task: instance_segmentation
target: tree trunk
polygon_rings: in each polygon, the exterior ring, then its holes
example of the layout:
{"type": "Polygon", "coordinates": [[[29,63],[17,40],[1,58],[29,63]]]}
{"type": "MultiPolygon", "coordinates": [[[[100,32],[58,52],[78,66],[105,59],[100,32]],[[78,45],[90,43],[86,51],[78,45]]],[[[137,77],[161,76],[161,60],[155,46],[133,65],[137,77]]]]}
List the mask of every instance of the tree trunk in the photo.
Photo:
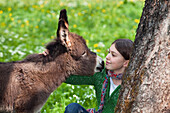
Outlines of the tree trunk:
{"type": "Polygon", "coordinates": [[[117,113],[170,113],[170,0],[145,0],[145,4],[139,25],[137,30],[136,39],[135,37],[134,47],[129,65],[125,73],[124,74],[120,94],[117,105],[115,111],[117,113]]]}

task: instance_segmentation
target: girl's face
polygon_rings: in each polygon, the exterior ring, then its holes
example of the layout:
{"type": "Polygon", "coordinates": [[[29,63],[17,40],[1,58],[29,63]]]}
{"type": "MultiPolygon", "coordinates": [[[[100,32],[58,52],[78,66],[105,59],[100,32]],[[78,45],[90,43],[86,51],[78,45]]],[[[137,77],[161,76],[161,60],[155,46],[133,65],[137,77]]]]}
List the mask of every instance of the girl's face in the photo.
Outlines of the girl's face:
{"type": "Polygon", "coordinates": [[[129,60],[125,60],[123,56],[119,53],[115,47],[115,43],[114,45],[113,43],[109,49],[109,52],[107,56],[106,57],[106,69],[111,70],[113,70],[115,73],[120,74],[118,73],[123,73],[128,64],[129,60]]]}

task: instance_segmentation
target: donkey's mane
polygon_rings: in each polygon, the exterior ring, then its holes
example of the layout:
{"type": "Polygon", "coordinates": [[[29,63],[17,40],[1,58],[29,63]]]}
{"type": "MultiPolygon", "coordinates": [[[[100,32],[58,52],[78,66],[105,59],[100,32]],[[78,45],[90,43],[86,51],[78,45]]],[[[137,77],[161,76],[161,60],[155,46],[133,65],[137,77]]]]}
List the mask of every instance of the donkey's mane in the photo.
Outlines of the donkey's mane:
{"type": "Polygon", "coordinates": [[[66,52],[67,51],[66,47],[61,44],[60,40],[56,39],[53,39],[55,40],[47,44],[46,49],[48,49],[49,53],[49,55],[45,56],[42,54],[35,54],[29,55],[25,58],[27,59],[22,60],[25,61],[37,62],[41,62],[45,63],[51,61],[52,61],[59,55],[66,52]]]}
{"type": "MultiPolygon", "coordinates": [[[[14,63],[16,62],[20,63],[27,62],[41,62],[46,63],[52,61],[59,55],[63,53],[67,52],[67,51],[66,47],[61,44],[60,40],[56,39],[53,39],[55,40],[47,44],[46,49],[48,49],[49,52],[50,53],[46,56],[42,54],[31,54],[29,55],[24,59],[20,61],[13,61],[10,63],[14,63]]],[[[0,62],[0,64],[2,63],[4,62],[0,62]]]]}

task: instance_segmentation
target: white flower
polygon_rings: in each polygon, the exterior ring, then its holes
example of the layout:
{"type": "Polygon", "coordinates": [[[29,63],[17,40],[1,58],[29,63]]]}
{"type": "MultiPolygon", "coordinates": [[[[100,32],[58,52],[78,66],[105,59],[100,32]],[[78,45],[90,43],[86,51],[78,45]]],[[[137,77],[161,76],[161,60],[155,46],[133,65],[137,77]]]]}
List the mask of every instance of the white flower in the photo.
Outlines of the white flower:
{"type": "Polygon", "coordinates": [[[1,37],[1,41],[2,43],[5,42],[5,39],[2,35],[1,37]]]}
{"type": "Polygon", "coordinates": [[[3,57],[3,53],[1,51],[0,53],[0,57],[3,57]]]}
{"type": "Polygon", "coordinates": [[[9,33],[9,31],[7,30],[3,31],[6,33],[9,33]]]}
{"type": "Polygon", "coordinates": [[[104,42],[99,42],[98,45],[100,47],[104,47],[106,46],[102,43],[104,42]]]}
{"type": "Polygon", "coordinates": [[[24,34],[25,37],[29,36],[27,35],[29,34],[24,34]]]}
{"type": "Polygon", "coordinates": [[[74,93],[73,98],[74,96],[77,100],[81,99],[76,95],[74,93]]]}
{"type": "Polygon", "coordinates": [[[17,34],[13,37],[18,38],[20,36],[17,34]]]}
{"type": "Polygon", "coordinates": [[[18,51],[19,54],[23,56],[27,53],[21,52],[23,51],[18,51]]]}

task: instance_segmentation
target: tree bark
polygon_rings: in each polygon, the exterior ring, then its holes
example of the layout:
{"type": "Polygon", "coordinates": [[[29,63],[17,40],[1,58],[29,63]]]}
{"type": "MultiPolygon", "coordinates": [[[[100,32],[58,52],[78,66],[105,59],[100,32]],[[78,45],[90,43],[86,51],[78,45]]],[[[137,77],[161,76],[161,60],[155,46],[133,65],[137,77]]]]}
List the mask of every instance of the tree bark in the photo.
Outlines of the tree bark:
{"type": "Polygon", "coordinates": [[[135,38],[134,47],[129,65],[124,74],[120,94],[115,111],[117,113],[170,113],[170,0],[146,0],[142,15],[138,26],[137,33],[135,38]]]}

